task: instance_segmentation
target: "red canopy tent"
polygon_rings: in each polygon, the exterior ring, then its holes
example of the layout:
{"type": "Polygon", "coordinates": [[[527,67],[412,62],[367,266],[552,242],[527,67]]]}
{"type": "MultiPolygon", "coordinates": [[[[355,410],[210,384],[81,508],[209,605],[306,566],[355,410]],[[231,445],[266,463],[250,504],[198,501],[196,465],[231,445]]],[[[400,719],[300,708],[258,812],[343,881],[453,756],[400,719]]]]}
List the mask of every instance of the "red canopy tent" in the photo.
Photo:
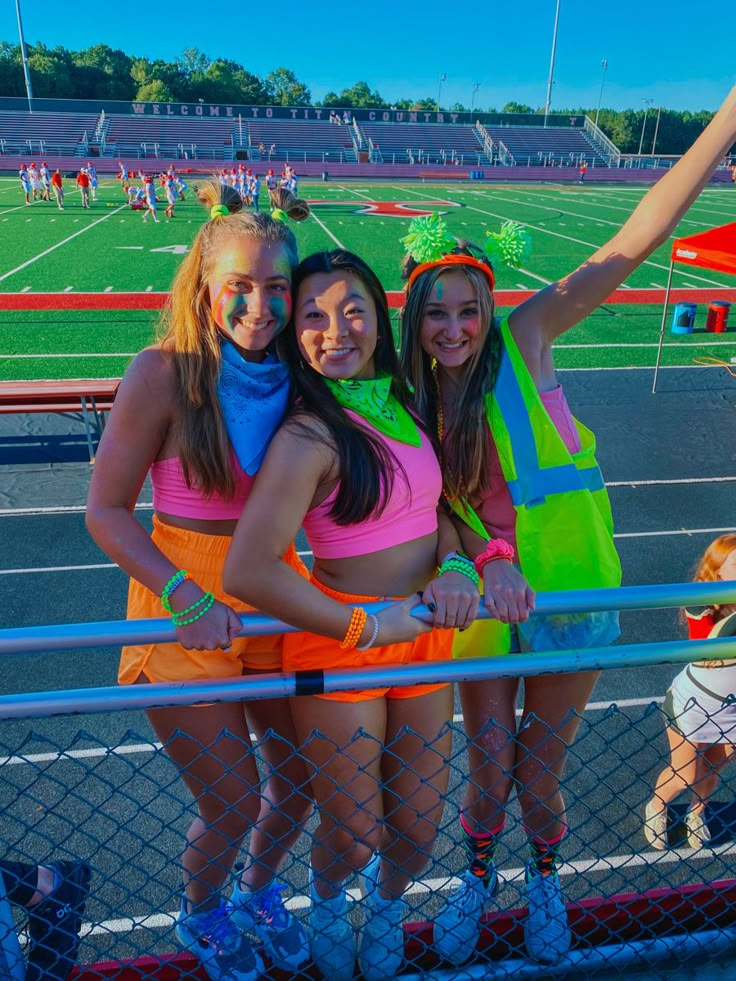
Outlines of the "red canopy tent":
{"type": "Polygon", "coordinates": [[[728,273],[736,274],[736,222],[683,238],[675,239],[672,246],[671,261],[664,304],[652,391],[656,392],[657,378],[659,369],[674,266],[675,262],[728,273]]]}

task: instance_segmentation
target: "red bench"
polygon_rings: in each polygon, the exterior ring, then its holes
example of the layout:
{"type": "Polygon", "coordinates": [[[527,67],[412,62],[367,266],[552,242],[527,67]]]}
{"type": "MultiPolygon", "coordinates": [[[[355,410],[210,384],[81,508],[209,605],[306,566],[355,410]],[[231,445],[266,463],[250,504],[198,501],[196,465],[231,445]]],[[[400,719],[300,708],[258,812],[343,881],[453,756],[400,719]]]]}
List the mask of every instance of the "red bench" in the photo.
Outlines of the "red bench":
{"type": "Polygon", "coordinates": [[[89,451],[90,463],[94,463],[96,445],[104,428],[105,414],[111,408],[120,379],[72,379],[49,381],[45,380],[0,382],[0,414],[46,412],[67,415],[83,422],[89,451]]]}

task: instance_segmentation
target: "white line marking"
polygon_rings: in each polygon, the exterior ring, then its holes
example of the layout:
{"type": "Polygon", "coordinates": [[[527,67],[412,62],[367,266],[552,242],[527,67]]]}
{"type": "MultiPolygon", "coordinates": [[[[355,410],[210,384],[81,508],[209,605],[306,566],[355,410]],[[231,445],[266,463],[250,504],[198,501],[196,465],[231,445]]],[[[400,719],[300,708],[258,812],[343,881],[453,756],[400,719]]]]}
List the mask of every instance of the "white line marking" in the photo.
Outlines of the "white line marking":
{"type": "MultiPolygon", "coordinates": [[[[10,354],[1,356],[4,361],[14,360],[53,359],[66,359],[85,358],[89,359],[98,358],[109,358],[134,357],[136,353],[115,353],[96,352],[92,353],[58,353],[52,354],[48,353],[32,354],[10,354]]],[[[68,287],[69,292],[73,287],[68,287]]]]}
{"type": "MultiPolygon", "coordinates": [[[[554,351],[569,349],[585,349],[612,348],[625,350],[631,348],[657,348],[658,344],[654,342],[649,343],[641,342],[636,342],[632,343],[628,342],[621,343],[564,344],[554,343],[554,351]]],[[[688,348],[722,346],[726,346],[733,347],[733,341],[724,340],[722,341],[706,341],[690,343],[684,342],[676,342],[666,341],[663,346],[667,348],[681,347],[688,348]]],[[[14,357],[11,354],[7,357],[14,357]]]]}
{"type": "Polygon", "coordinates": [[[17,267],[0,276],[0,283],[4,280],[30,265],[49,254],[78,236],[88,231],[97,225],[123,210],[124,205],[114,210],[63,240],[23,263],[17,267]]]}
{"type": "MultiPolygon", "coordinates": [[[[124,744],[113,747],[100,747],[78,750],[69,750],[61,752],[51,752],[0,757],[0,767],[55,762],[116,756],[133,755],[157,752],[164,748],[161,742],[156,741],[149,743],[124,744]]],[[[657,695],[647,698],[613,700],[592,702],[587,705],[585,711],[593,712],[600,711],[609,711],[613,705],[618,709],[649,706],[653,703],[660,704],[664,702],[664,696],[657,695]]],[[[464,725],[464,717],[462,713],[455,713],[452,720],[454,725],[464,725]]],[[[520,707],[516,711],[516,717],[521,717],[522,711],[520,707]]],[[[257,737],[252,731],[249,736],[255,741],[257,737]]]]}
{"type": "Polygon", "coordinates": [[[324,231],[336,244],[340,249],[345,249],[345,247],[336,237],[316,215],[314,211],[310,211],[311,216],[324,231]]]}
{"type": "Polygon", "coordinates": [[[702,483],[716,483],[736,481],[736,476],[724,476],[720,477],[706,477],[642,480],[620,481],[614,481],[606,482],[606,487],[616,487],[625,486],[629,487],[644,486],[688,485],[702,483]]]}
{"type": "Polygon", "coordinates": [[[117,569],[120,568],[114,563],[99,563],[95,564],[87,564],[51,567],[23,568],[18,568],[0,569],[0,576],[29,574],[34,573],[53,573],[90,570],[117,569]]]}
{"type": "MultiPolygon", "coordinates": [[[[688,862],[707,860],[736,854],[736,843],[732,842],[713,848],[695,850],[688,848],[672,849],[666,852],[657,851],[612,855],[561,863],[558,870],[559,876],[602,873],[609,873],[613,870],[681,863],[686,855],[688,862]]],[[[107,920],[94,925],[84,924],[80,932],[82,937],[115,933],[128,933],[138,929],[169,929],[176,923],[178,911],[107,920]]],[[[416,881],[405,892],[405,896],[442,893],[457,888],[462,882],[457,876],[444,876],[416,881]]],[[[521,882],[525,875],[525,867],[498,868],[501,879],[506,883],[521,882]]],[[[291,911],[311,908],[311,899],[306,895],[297,895],[285,901],[285,907],[291,911]]],[[[362,899],[362,890],[353,888],[346,891],[349,901],[358,902],[362,899]]]]}

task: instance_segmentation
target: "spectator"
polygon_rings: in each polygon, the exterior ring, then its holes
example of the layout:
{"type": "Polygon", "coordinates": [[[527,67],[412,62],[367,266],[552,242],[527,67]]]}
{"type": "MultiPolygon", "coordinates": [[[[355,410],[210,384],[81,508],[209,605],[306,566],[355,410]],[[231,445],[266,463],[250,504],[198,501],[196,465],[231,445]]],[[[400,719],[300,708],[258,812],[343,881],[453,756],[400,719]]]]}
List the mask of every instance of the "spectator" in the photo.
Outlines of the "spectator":
{"type": "MultiPolygon", "coordinates": [[[[281,669],[282,636],[242,637],[238,613],[250,608],[223,592],[222,570],[230,538],[270,439],[281,418],[289,397],[288,373],[268,350],[289,316],[291,271],[296,262],[296,241],[284,222],[245,213],[237,190],[213,180],[197,192],[209,215],[181,264],[172,288],[167,330],[160,345],[141,352],[124,376],[100,444],[88,499],[87,526],[97,542],[131,577],[127,615],[132,619],[173,614],[177,642],[123,647],[118,677],[121,685],[226,678],[281,669]],[[152,537],[137,521],[132,507],[150,470],[155,502],[152,537]]],[[[309,813],[312,802],[301,792],[307,780],[304,764],[292,751],[296,738],[286,699],[150,709],[150,722],[197,804],[183,856],[184,886],[176,929],[179,940],[201,960],[211,981],[256,981],[264,967],[252,939],[261,941],[273,966],[295,974],[308,957],[308,942],[302,924],[286,908],[276,876],[309,813]],[[241,875],[232,876],[239,847],[250,830],[250,856],[241,875]],[[262,791],[256,756],[263,758],[266,772],[262,791]],[[262,739],[257,755],[252,747],[251,730],[262,739]]],[[[304,202],[284,201],[281,209],[304,219],[310,213],[304,202]]],[[[284,559],[306,574],[293,546],[284,559]]]]}
{"type": "Polygon", "coordinates": [[[90,868],[85,863],[63,861],[46,866],[4,861],[0,865],[0,970],[3,981],[25,977],[25,981],[66,981],[77,958],[81,920],[89,890],[90,868]],[[13,927],[12,916],[7,905],[8,900],[27,914],[29,943],[25,976],[20,961],[20,948],[13,927]]]}
{"type": "MultiPolygon", "coordinates": [[[[690,804],[684,821],[688,846],[697,849],[711,840],[711,833],[705,820],[705,807],[718,786],[721,771],[732,760],[736,741],[736,661],[706,660],[691,663],[675,677],[665,697],[664,707],[668,720],[666,731],[670,752],[670,762],[660,773],[656,782],[654,796],[645,807],[644,835],[654,849],[667,849],[668,804],[682,792],[690,791],[690,804]]],[[[695,582],[726,580],[736,582],[736,534],[725,534],[711,543],[699,561],[694,577],[695,582]]],[[[736,634],[736,604],[685,610],[690,639],[736,634]]]]}
{"type": "MultiPolygon", "coordinates": [[[[284,670],[311,670],[435,660],[449,656],[453,634],[427,627],[409,615],[421,588],[437,627],[467,627],[478,609],[477,578],[467,563],[453,557],[460,542],[449,520],[439,529],[437,508],[441,489],[439,465],[432,444],[405,407],[385,294],[374,273],[355,255],[341,250],[313,255],[300,264],[294,276],[294,319],[283,338],[283,353],[294,374],[298,411],[276,434],[233,539],[223,575],[228,590],[306,632],[284,637],[284,670]],[[273,557],[303,523],[316,560],[308,583],[273,557]],[[362,609],[378,592],[404,597],[375,616],[362,609]]],[[[359,957],[365,981],[385,981],[398,977],[403,958],[402,893],[430,859],[447,789],[452,687],[443,683],[308,695],[291,700],[302,755],[309,761],[312,788],[321,816],[310,856],[312,956],[323,977],[335,981],[351,980],[356,956],[355,934],[348,914],[346,882],[350,874],[363,868],[366,912],[359,957]]]]}
{"type": "Polygon", "coordinates": [[[587,170],[587,164],[584,159],[580,166],[579,171],[579,185],[584,183],[587,170]]]}
{"type": "MultiPolygon", "coordinates": [[[[406,261],[408,281],[402,321],[402,365],[424,424],[442,440],[446,494],[457,505],[466,551],[475,558],[484,581],[484,604],[493,619],[478,621],[455,639],[455,657],[486,656],[511,650],[548,651],[609,644],[619,635],[618,618],[612,613],[530,617],[536,589],[547,591],[619,586],[621,576],[608,497],[595,458],[594,434],[573,419],[554,369],[552,347],[559,337],[596,309],[671,234],[736,139],[736,86],[691,149],[643,198],[622,228],[576,269],[527,300],[500,321],[495,320],[494,277],[487,255],[466,243],[453,243],[446,229],[436,228],[438,219],[418,219],[410,241],[424,250],[406,261]],[[417,235],[431,220],[426,237],[417,235]]],[[[460,684],[471,765],[458,834],[468,853],[468,866],[435,921],[435,945],[443,958],[458,966],[474,954],[483,912],[498,882],[493,856],[502,837],[512,790],[516,791],[528,840],[526,945],[530,958],[547,964],[566,954],[571,938],[558,872],[559,857],[568,828],[562,781],[567,755],[598,675],[591,671],[525,677],[522,713],[517,720],[518,677],[460,684]]],[[[491,256],[513,251],[522,263],[524,246],[513,226],[506,226],[491,245],[491,256]]]]}

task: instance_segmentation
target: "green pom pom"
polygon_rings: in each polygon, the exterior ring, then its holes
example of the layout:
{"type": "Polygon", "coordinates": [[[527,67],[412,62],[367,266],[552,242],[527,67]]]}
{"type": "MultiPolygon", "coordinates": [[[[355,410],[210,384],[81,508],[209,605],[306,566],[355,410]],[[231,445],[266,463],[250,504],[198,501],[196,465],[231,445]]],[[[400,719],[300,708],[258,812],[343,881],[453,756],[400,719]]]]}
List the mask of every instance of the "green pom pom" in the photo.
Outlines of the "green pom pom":
{"type": "Polygon", "coordinates": [[[501,265],[512,268],[519,268],[529,257],[531,250],[531,241],[529,236],[518,223],[508,220],[503,223],[499,232],[486,232],[487,238],[484,250],[486,255],[491,261],[494,266],[501,265]]]}
{"type": "Polygon", "coordinates": [[[419,264],[438,260],[452,250],[456,245],[456,239],[450,234],[446,222],[436,211],[430,216],[426,216],[415,219],[409,224],[409,232],[402,240],[410,256],[419,264]]]}

